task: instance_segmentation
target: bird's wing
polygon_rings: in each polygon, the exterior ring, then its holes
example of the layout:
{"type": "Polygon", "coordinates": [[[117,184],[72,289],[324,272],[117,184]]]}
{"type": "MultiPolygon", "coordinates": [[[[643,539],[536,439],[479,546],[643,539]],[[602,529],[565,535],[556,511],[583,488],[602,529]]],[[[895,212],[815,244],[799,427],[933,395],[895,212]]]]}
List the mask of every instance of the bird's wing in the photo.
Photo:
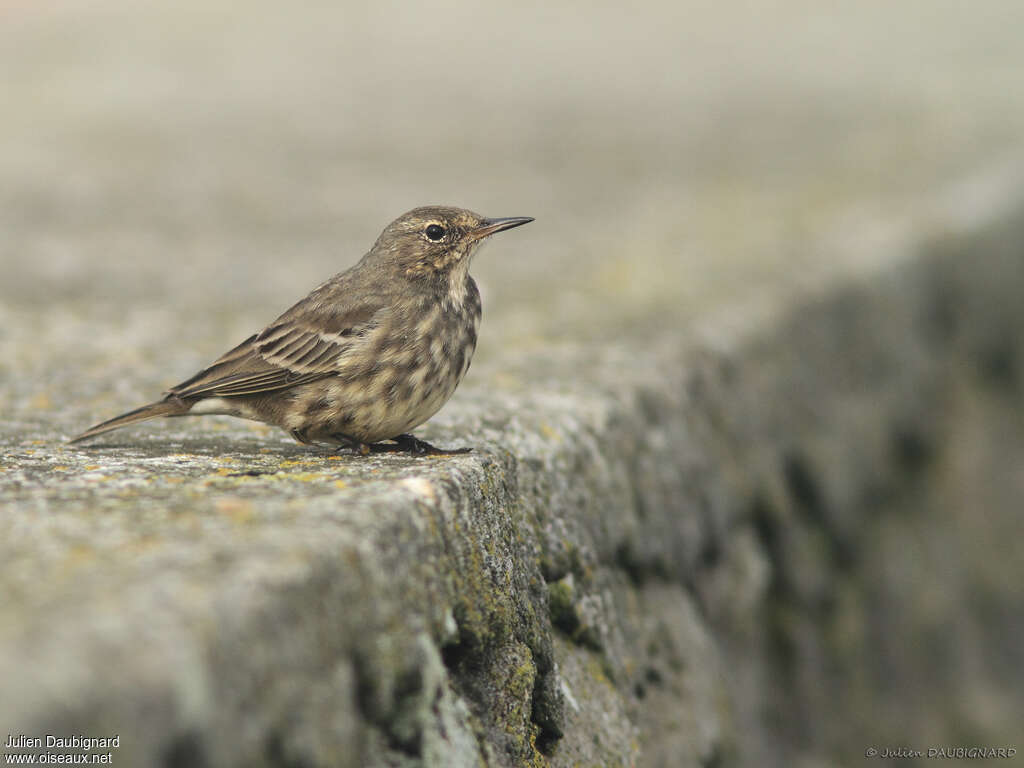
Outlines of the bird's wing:
{"type": "Polygon", "coordinates": [[[283,389],[341,373],[351,366],[345,362],[367,347],[386,312],[381,308],[363,307],[343,314],[315,317],[289,312],[277,321],[228,352],[207,368],[168,391],[167,396],[182,398],[225,397],[260,394],[283,389]]]}

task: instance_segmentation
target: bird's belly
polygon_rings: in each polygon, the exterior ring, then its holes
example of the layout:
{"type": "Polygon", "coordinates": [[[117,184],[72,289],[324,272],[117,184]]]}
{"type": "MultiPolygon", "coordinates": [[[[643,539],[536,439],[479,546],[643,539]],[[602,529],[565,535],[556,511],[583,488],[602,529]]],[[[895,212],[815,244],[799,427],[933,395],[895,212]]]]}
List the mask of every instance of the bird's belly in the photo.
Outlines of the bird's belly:
{"type": "Polygon", "coordinates": [[[370,370],[358,376],[328,378],[296,388],[293,405],[287,409],[281,426],[289,430],[300,430],[310,440],[329,440],[340,434],[367,443],[373,443],[407,433],[433,416],[450,398],[467,371],[476,340],[467,336],[456,349],[449,347],[434,355],[427,345],[417,345],[421,352],[380,361],[370,370]]]}

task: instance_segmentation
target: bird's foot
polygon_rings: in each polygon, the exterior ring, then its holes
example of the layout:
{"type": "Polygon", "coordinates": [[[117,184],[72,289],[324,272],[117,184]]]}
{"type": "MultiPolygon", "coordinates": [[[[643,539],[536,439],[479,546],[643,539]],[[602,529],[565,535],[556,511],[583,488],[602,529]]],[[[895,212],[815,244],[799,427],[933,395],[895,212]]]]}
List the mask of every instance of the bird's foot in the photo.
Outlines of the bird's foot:
{"type": "Polygon", "coordinates": [[[343,434],[338,433],[332,435],[331,438],[339,443],[336,450],[349,449],[360,455],[365,456],[371,454],[372,446],[365,444],[358,440],[343,434]]]}
{"type": "Polygon", "coordinates": [[[367,446],[370,451],[376,453],[408,453],[414,455],[428,455],[433,456],[465,454],[471,452],[471,448],[446,449],[438,448],[427,442],[419,439],[410,434],[402,434],[390,439],[394,443],[378,443],[367,446]]]}

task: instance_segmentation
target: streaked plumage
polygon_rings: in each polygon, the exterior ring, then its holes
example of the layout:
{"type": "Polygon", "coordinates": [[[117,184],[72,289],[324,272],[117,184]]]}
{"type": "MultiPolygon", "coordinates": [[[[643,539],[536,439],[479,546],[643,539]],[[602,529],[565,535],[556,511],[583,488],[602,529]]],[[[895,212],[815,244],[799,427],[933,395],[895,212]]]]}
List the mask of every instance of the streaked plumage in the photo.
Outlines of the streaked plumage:
{"type": "Polygon", "coordinates": [[[479,292],[467,270],[479,241],[491,234],[532,221],[528,218],[486,219],[470,211],[447,207],[419,207],[393,221],[358,264],[328,280],[274,321],[186,381],[170,389],[161,400],[92,427],[72,440],[78,442],[138,421],[161,416],[224,414],[261,421],[287,429],[299,442],[333,442],[363,451],[393,449],[372,444],[393,439],[399,448],[419,452],[441,452],[405,433],[429,419],[450,397],[468,369],[475,346],[481,313],[479,292]]]}

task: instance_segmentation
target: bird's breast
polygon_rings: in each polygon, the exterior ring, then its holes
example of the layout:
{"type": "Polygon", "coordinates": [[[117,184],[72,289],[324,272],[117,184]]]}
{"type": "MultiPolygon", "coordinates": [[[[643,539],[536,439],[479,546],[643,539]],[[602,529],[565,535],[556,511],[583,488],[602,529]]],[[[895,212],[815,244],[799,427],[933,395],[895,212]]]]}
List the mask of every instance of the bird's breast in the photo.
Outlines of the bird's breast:
{"type": "Polygon", "coordinates": [[[465,299],[458,305],[435,299],[406,304],[405,312],[394,312],[386,323],[374,331],[372,350],[364,364],[344,374],[309,385],[298,397],[295,414],[315,414],[313,427],[287,423],[286,428],[301,428],[310,436],[342,433],[367,442],[374,442],[409,432],[432,417],[450,398],[468,370],[476,344],[481,312],[479,295],[474,285],[467,289],[465,299]]]}

